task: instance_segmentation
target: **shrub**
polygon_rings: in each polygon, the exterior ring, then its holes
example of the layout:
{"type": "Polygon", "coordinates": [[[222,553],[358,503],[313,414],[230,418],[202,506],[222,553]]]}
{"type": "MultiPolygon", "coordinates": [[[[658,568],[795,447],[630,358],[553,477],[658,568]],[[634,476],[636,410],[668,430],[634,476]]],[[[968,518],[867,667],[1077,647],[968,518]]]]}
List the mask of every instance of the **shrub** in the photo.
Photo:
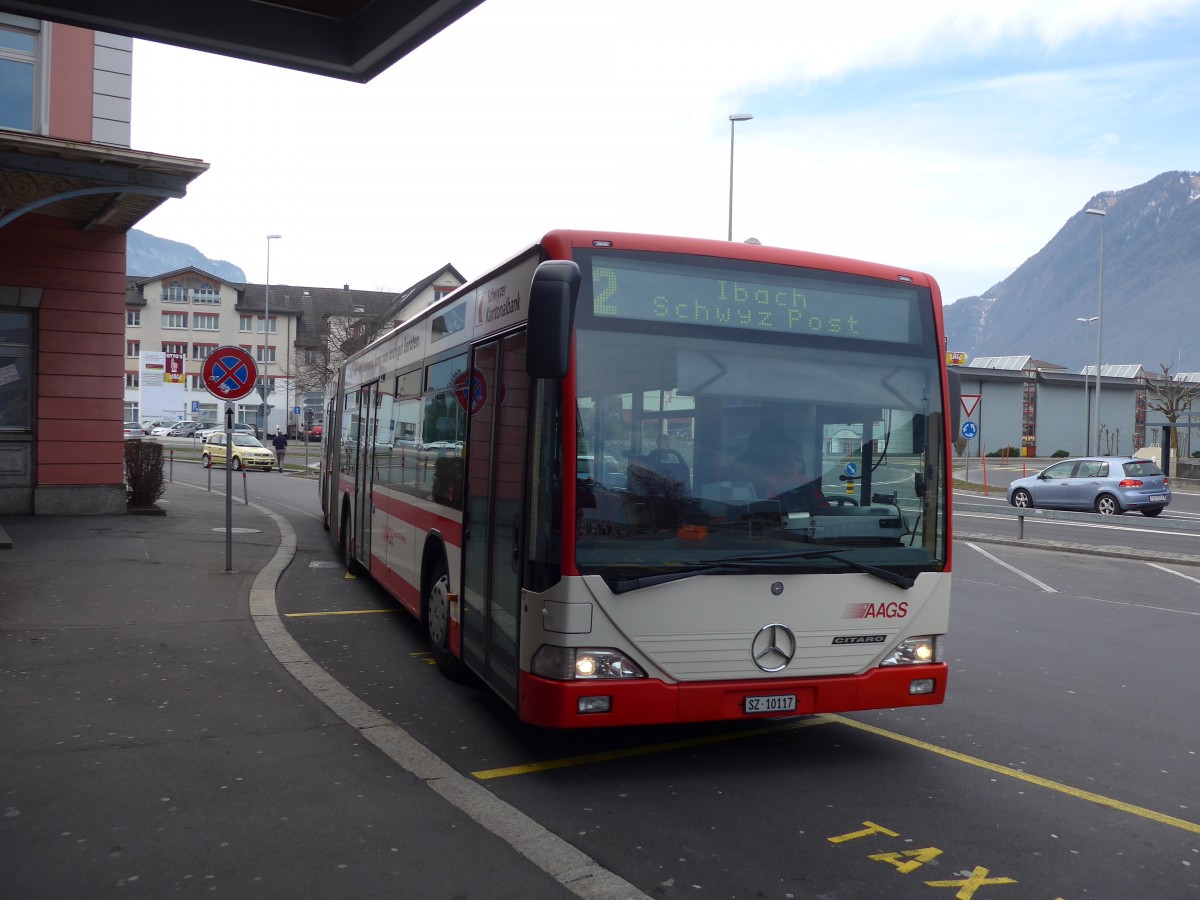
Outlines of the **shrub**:
{"type": "Polygon", "coordinates": [[[127,440],[124,444],[124,457],[125,475],[129,490],[129,505],[135,507],[152,507],[165,491],[162,445],[155,441],[127,440]]]}
{"type": "Polygon", "coordinates": [[[1005,447],[987,454],[988,457],[1021,457],[1021,449],[1016,447],[1005,447]]]}
{"type": "Polygon", "coordinates": [[[1051,458],[1065,458],[1071,455],[1067,450],[1058,449],[1051,456],[1051,458]]]}

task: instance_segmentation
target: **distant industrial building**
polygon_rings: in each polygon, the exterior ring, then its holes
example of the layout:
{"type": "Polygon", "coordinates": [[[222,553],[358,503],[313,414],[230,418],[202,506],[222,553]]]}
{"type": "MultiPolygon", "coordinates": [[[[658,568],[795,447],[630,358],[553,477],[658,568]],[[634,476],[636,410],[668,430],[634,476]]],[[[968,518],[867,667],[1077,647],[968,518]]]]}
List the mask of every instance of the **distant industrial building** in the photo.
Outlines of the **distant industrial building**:
{"type": "MultiPolygon", "coordinates": [[[[1049,456],[1060,450],[1079,456],[1087,452],[1108,455],[1131,454],[1140,449],[1161,444],[1161,429],[1147,423],[1162,421],[1162,414],[1148,410],[1147,401],[1153,399],[1152,382],[1163,380],[1163,373],[1150,373],[1139,365],[1101,365],[1099,448],[1095,447],[1095,365],[1089,366],[1079,373],[1070,373],[1062,366],[1028,356],[975,357],[966,365],[954,365],[961,379],[964,414],[977,425],[977,435],[967,443],[965,452],[973,457],[1012,447],[1025,456],[1049,456]]],[[[1181,434],[1182,456],[1190,456],[1192,439],[1185,430],[1181,434]]],[[[1181,373],[1174,376],[1177,381],[1200,381],[1200,373],[1181,373]]],[[[947,359],[954,364],[953,353],[947,359]]]]}

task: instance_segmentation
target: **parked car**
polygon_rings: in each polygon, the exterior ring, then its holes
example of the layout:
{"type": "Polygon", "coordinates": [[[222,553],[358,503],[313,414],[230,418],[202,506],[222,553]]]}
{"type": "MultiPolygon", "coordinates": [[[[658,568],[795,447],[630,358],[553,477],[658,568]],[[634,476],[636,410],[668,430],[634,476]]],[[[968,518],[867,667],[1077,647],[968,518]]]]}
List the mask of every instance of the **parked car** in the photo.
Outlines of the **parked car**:
{"type": "MultiPolygon", "coordinates": [[[[604,455],[601,473],[603,483],[610,488],[624,488],[626,484],[626,469],[612,455],[604,455]]],[[[591,480],[595,478],[593,471],[593,460],[591,456],[577,456],[576,477],[580,480],[591,480]]]]}
{"type": "Polygon", "coordinates": [[[145,435],[150,435],[156,427],[171,426],[176,423],[171,420],[147,420],[140,423],[142,430],[145,435]]]}
{"type": "Polygon", "coordinates": [[[1007,498],[1012,505],[1021,508],[1036,507],[1089,510],[1108,515],[1137,511],[1147,516],[1157,516],[1172,501],[1169,480],[1154,461],[1131,457],[1089,457],[1067,459],[1052,465],[1035,475],[1014,480],[1008,488],[1007,498]]]}
{"type": "Polygon", "coordinates": [[[124,440],[139,440],[145,435],[140,422],[124,422],[124,440]]]}
{"type": "Polygon", "coordinates": [[[178,423],[178,421],[166,424],[156,426],[151,429],[150,434],[152,436],[160,437],[167,436],[178,423]]]}
{"type": "MultiPolygon", "coordinates": [[[[203,425],[190,435],[203,441],[207,441],[214,434],[223,434],[225,429],[224,423],[208,423],[203,425]]],[[[248,424],[240,423],[235,423],[233,430],[235,434],[243,434],[257,439],[260,435],[254,427],[248,424]]]]}
{"type": "Polygon", "coordinates": [[[434,454],[438,457],[457,457],[462,455],[464,445],[462,441],[435,441],[433,442],[419,444],[418,449],[423,452],[429,454],[434,454]]]}
{"type": "Polygon", "coordinates": [[[190,437],[201,427],[201,423],[195,422],[179,422],[167,432],[167,435],[173,437],[190,437]]]}
{"type": "Polygon", "coordinates": [[[321,420],[311,426],[308,431],[306,437],[306,442],[320,442],[323,434],[323,420],[321,420]]]}
{"type": "MultiPolygon", "coordinates": [[[[254,436],[235,432],[231,437],[232,443],[232,466],[235,470],[259,468],[268,471],[275,466],[275,455],[273,451],[265,447],[254,436]]],[[[211,435],[204,444],[201,460],[205,468],[225,465],[229,447],[224,430],[211,435]]]]}

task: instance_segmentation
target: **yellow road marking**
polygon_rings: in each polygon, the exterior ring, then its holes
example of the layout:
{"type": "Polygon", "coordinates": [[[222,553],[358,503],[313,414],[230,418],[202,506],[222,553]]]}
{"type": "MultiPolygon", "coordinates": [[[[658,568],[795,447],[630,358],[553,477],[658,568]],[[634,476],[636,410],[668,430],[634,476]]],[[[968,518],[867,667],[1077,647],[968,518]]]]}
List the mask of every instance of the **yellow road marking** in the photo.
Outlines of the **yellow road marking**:
{"type": "Polygon", "coordinates": [[[886,738],[1053,791],[1200,835],[1200,824],[1161,813],[965,754],[924,741],[834,714],[823,714],[802,720],[750,730],[701,737],[507,767],[481,770],[470,773],[473,778],[483,780],[527,774],[720,743],[768,734],[785,732],[811,726],[838,723],[886,738]]]}
{"type": "Polygon", "coordinates": [[[761,728],[724,734],[706,736],[656,744],[514,766],[471,772],[472,777],[482,780],[519,775],[663,752],[731,741],[765,734],[783,732],[816,725],[828,724],[833,720],[824,716],[816,716],[811,718],[780,725],[771,725],[761,728]]]}
{"type": "Polygon", "coordinates": [[[837,715],[828,715],[828,719],[848,726],[906,744],[996,773],[1054,791],[1190,832],[1200,835],[1200,824],[1195,823],[1037,776],[936,745],[837,715]]]}
{"type": "Polygon", "coordinates": [[[394,613],[399,611],[396,609],[367,609],[363,610],[333,611],[293,613],[284,614],[284,617],[312,617],[346,615],[360,615],[384,613],[394,613]]]}

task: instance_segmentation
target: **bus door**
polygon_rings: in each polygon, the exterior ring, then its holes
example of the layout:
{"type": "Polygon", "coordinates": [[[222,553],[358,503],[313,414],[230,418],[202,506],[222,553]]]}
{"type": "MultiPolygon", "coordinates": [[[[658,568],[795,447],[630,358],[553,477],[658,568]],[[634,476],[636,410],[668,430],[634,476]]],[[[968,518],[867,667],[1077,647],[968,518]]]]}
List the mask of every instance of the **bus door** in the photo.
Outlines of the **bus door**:
{"type": "Polygon", "coordinates": [[[475,348],[466,395],[470,420],[467,444],[467,492],[464,516],[463,589],[461,599],[461,653],[465,662],[515,708],[517,701],[519,651],[518,644],[527,476],[526,424],[530,382],[525,370],[526,335],[516,334],[475,348]]]}
{"type": "Polygon", "coordinates": [[[358,411],[357,450],[355,472],[355,519],[354,528],[356,557],[369,571],[371,547],[371,523],[373,503],[372,493],[373,485],[375,439],[377,425],[376,420],[376,407],[378,400],[379,383],[372,383],[362,387],[358,393],[359,401],[358,411]]]}

